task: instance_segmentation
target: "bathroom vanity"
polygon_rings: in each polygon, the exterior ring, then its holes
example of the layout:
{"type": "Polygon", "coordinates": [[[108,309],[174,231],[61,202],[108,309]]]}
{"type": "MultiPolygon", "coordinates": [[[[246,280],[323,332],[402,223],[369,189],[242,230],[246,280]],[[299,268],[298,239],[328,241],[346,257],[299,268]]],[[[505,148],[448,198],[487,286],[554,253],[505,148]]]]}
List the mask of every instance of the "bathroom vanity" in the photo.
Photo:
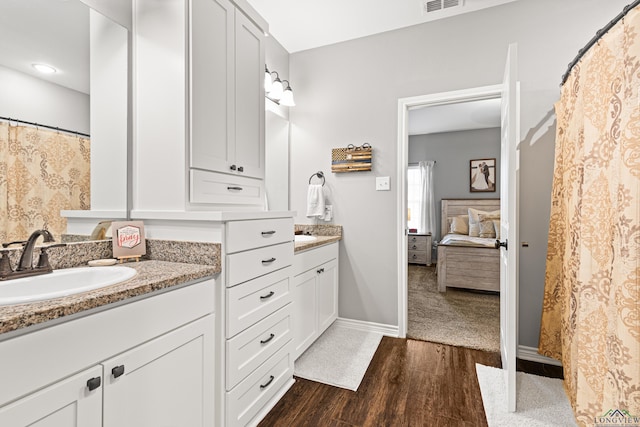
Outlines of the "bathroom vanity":
{"type": "Polygon", "coordinates": [[[213,425],[214,413],[213,401],[214,365],[204,362],[213,358],[214,342],[216,269],[212,267],[157,261],[146,261],[129,265],[138,270],[138,275],[125,282],[82,294],[27,304],[0,307],[0,352],[3,362],[0,366],[0,376],[4,385],[0,388],[0,426],[26,426],[36,422],[69,426],[130,426],[171,424],[197,426],[213,425]],[[177,307],[190,307],[179,311],[177,307]]]}

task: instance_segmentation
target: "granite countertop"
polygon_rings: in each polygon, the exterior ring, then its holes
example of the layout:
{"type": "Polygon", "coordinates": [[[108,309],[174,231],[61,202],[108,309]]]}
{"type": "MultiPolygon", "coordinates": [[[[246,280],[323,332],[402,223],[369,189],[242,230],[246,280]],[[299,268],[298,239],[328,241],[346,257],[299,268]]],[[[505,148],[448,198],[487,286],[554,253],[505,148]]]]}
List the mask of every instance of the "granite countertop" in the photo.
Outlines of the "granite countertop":
{"type": "Polygon", "coordinates": [[[325,245],[331,243],[336,242],[341,240],[343,238],[340,236],[322,236],[316,235],[316,240],[311,241],[299,242],[294,243],[294,253],[325,245]]]}
{"type": "Polygon", "coordinates": [[[206,278],[220,272],[220,266],[182,263],[154,260],[149,260],[138,262],[130,262],[122,265],[136,269],[138,273],[132,279],[102,288],[69,296],[31,303],[5,306],[0,306],[0,333],[6,333],[56,319],[149,293],[179,285],[192,281],[206,278]]]}

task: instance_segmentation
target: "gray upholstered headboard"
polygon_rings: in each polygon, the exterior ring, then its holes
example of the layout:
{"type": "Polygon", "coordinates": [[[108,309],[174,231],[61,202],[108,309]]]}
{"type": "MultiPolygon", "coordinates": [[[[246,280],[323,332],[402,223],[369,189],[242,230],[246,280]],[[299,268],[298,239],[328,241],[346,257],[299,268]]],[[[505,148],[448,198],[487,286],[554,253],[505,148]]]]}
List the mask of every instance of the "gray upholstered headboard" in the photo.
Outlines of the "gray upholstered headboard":
{"type": "Polygon", "coordinates": [[[492,211],[500,209],[500,199],[441,199],[441,237],[448,233],[448,218],[454,217],[460,215],[466,215],[468,212],[468,208],[472,208],[484,211],[492,211]]]}

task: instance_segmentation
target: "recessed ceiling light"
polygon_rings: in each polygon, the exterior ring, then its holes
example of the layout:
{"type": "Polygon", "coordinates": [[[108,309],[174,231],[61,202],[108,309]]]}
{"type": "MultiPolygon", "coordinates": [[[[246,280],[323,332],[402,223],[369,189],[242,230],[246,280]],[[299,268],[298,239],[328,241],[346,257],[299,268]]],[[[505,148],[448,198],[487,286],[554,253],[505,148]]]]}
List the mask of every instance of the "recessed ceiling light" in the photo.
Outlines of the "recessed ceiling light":
{"type": "Polygon", "coordinates": [[[46,74],[50,74],[55,73],[58,71],[56,69],[48,65],[44,64],[32,64],[33,67],[40,72],[46,74]]]}

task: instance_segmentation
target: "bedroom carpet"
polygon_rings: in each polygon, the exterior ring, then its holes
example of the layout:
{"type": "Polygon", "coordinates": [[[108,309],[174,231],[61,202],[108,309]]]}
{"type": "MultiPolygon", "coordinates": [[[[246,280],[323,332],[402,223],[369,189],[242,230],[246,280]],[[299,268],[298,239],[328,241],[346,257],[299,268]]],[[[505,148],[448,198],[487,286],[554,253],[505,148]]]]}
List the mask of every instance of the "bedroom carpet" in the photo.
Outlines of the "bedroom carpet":
{"type": "Polygon", "coordinates": [[[338,387],[356,391],[362,380],[382,338],[381,334],[368,331],[362,331],[341,326],[334,323],[294,362],[294,376],[338,387]]]}
{"type": "Polygon", "coordinates": [[[571,406],[563,388],[563,382],[559,379],[548,378],[519,372],[516,373],[517,391],[517,412],[509,413],[506,409],[506,399],[504,381],[504,375],[502,369],[476,364],[477,375],[488,425],[490,427],[529,427],[576,426],[576,424],[571,406]]]}
{"type": "Polygon", "coordinates": [[[438,292],[435,266],[425,266],[410,264],[408,270],[408,324],[407,337],[420,340],[495,352],[500,352],[499,341],[500,328],[499,315],[500,311],[499,302],[499,295],[461,290],[448,288],[445,293],[438,292]]]}

